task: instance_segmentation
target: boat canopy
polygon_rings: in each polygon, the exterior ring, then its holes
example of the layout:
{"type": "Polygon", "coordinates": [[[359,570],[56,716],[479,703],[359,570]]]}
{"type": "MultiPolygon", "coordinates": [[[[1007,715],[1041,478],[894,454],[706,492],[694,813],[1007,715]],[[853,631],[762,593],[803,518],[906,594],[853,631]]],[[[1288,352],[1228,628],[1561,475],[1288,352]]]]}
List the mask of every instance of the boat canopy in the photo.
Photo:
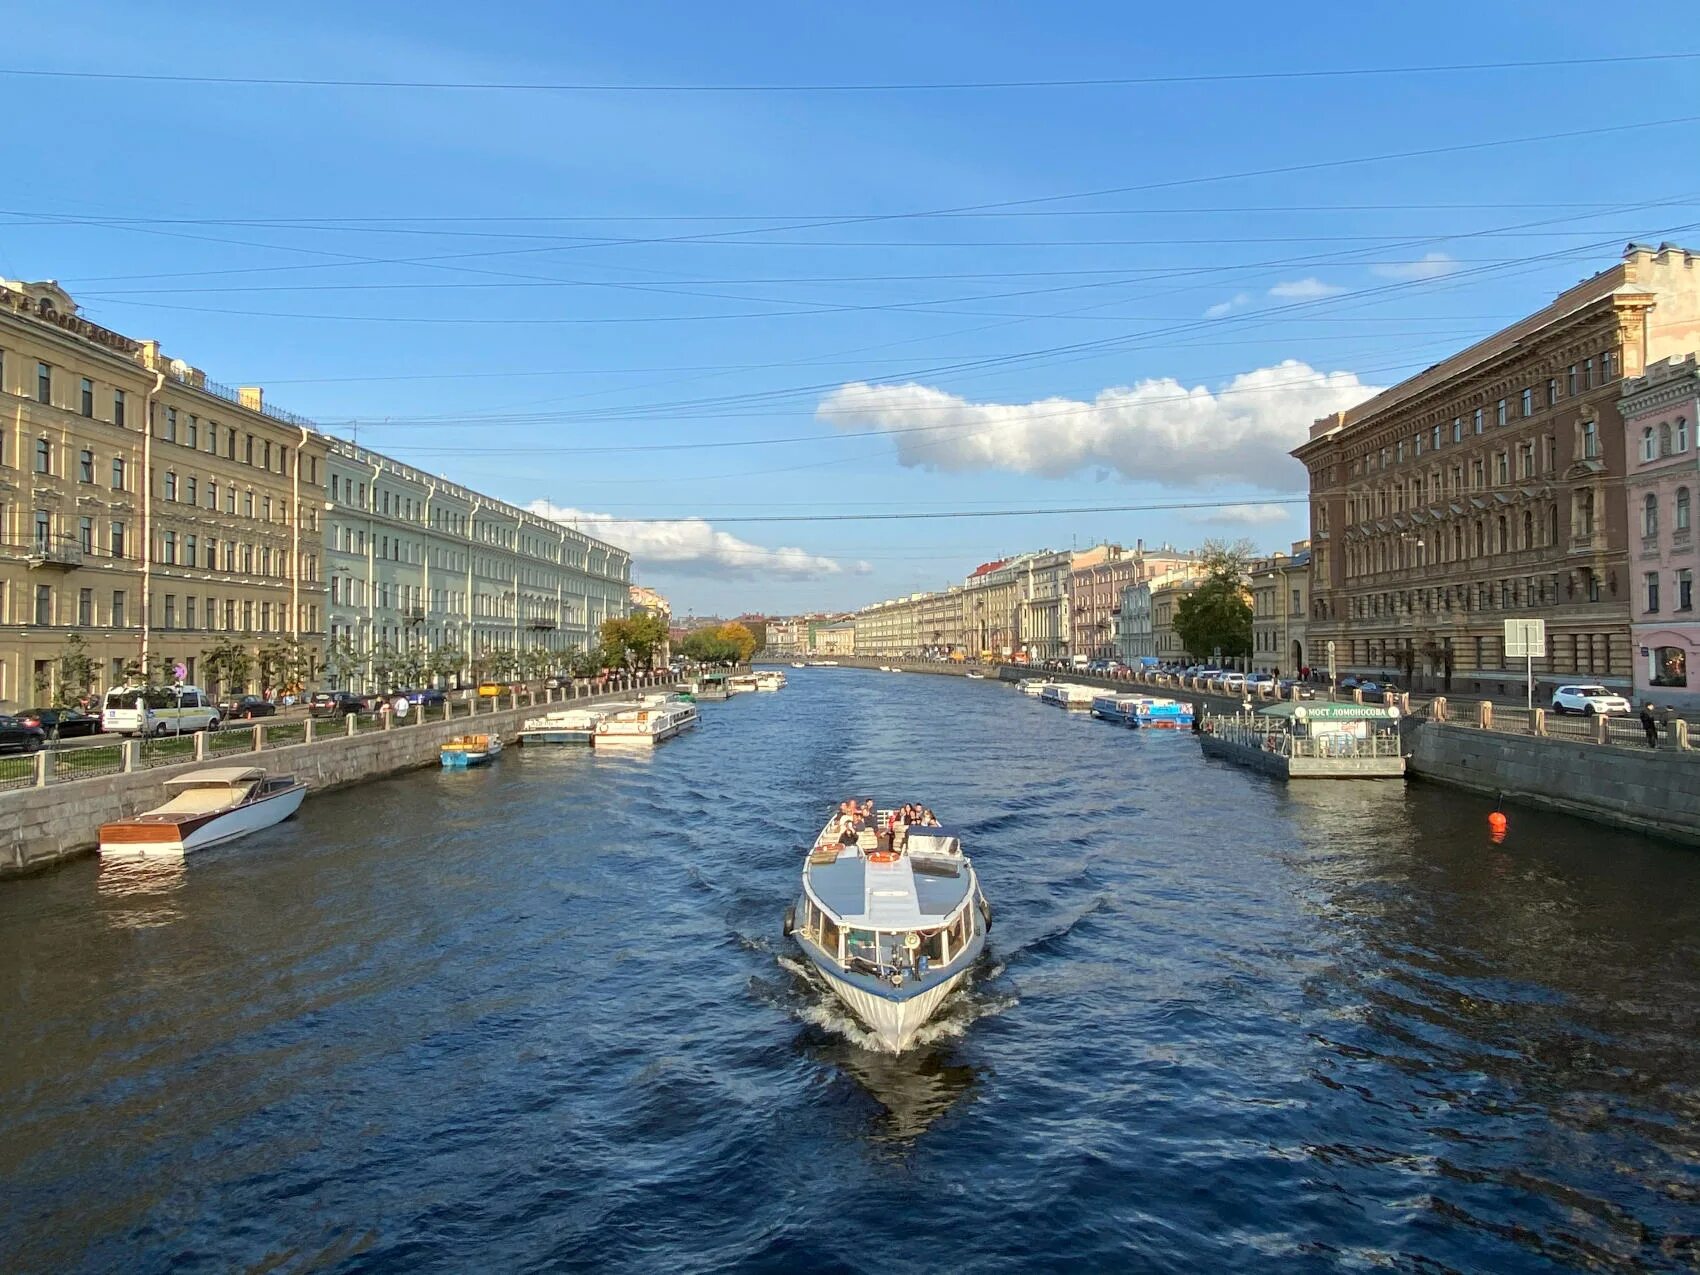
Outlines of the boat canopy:
{"type": "Polygon", "coordinates": [[[167,787],[180,788],[211,786],[235,786],[252,783],[265,779],[267,772],[260,767],[222,767],[202,770],[170,778],[165,781],[167,787]]]}
{"type": "Polygon", "coordinates": [[[1396,720],[1400,714],[1397,707],[1354,703],[1283,702],[1257,709],[1258,716],[1299,721],[1322,721],[1343,722],[1396,720]]]}

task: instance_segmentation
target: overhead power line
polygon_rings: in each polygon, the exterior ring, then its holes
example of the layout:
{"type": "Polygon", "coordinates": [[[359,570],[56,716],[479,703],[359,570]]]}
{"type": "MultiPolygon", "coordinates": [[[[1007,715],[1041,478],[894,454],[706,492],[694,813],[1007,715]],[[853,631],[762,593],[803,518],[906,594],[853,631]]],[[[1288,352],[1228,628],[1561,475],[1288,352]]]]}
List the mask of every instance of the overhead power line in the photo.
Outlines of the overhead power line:
{"type": "MultiPolygon", "coordinates": [[[[907,521],[970,518],[991,518],[1189,510],[1222,508],[1223,502],[1218,500],[1034,508],[1014,507],[986,510],[947,510],[754,515],[714,518],[715,525],[729,524],[907,521]]],[[[695,520],[691,516],[651,518],[598,516],[561,521],[585,531],[612,525],[647,525],[695,520]]],[[[1261,505],[1300,505],[1309,503],[1309,495],[1250,498],[1236,502],[1261,505]]]]}
{"type": "Polygon", "coordinates": [[[519,81],[394,80],[364,78],[231,76],[198,74],[13,68],[0,68],[0,76],[265,88],[339,88],[498,92],[682,93],[872,93],[1152,87],[1187,84],[1286,81],[1635,65],[1696,60],[1700,52],[1673,52],[1565,58],[1262,71],[1228,71],[1128,77],[1066,78],[1011,80],[736,84],[732,83],[627,83],[584,81],[529,82],[519,81]]]}

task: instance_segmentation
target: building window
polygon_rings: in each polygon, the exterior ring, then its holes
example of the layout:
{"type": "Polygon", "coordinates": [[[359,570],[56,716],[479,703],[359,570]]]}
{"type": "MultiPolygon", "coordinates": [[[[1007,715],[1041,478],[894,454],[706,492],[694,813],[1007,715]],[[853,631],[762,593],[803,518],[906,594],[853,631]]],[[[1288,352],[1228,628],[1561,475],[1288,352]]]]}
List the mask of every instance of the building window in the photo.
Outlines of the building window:
{"type": "Polygon", "coordinates": [[[1452,425],[1452,443],[1460,443],[1463,435],[1463,426],[1461,418],[1454,418],[1452,425]]]}
{"type": "Polygon", "coordinates": [[[85,449],[80,452],[79,461],[79,481],[91,484],[94,480],[94,454],[92,450],[85,449]]]}
{"type": "Polygon", "coordinates": [[[1583,459],[1594,460],[1598,459],[1598,438],[1597,423],[1590,418],[1582,423],[1583,452],[1583,459]]]}
{"type": "Polygon", "coordinates": [[[177,419],[177,408],[168,406],[165,411],[165,441],[173,443],[178,442],[177,419]]]}
{"type": "Polygon", "coordinates": [[[1653,427],[1649,425],[1644,427],[1641,440],[1640,457],[1643,462],[1656,459],[1656,442],[1653,427]]]}
{"type": "Polygon", "coordinates": [[[192,568],[199,564],[197,536],[190,534],[184,537],[183,564],[192,568]]]}
{"type": "Polygon", "coordinates": [[[1568,367],[1566,380],[1568,396],[1573,397],[1578,393],[1578,366],[1573,364],[1568,367]]]}
{"type": "Polygon", "coordinates": [[[92,418],[94,414],[94,389],[92,379],[83,376],[80,381],[80,414],[87,418],[92,418]]]}
{"type": "Polygon", "coordinates": [[[34,516],[34,542],[37,552],[46,552],[51,545],[51,516],[47,511],[37,510],[34,516]]]}
{"type": "Polygon", "coordinates": [[[191,476],[184,479],[184,490],[183,497],[184,503],[194,507],[197,503],[197,479],[191,476]]]}
{"type": "Polygon", "coordinates": [[[1686,611],[1692,610],[1692,570],[1685,568],[1678,570],[1676,574],[1677,590],[1677,611],[1686,611]]]}
{"type": "Polygon", "coordinates": [[[167,593],[164,597],[163,628],[169,630],[176,629],[176,596],[167,593]]]}
{"type": "Polygon", "coordinates": [[[237,459],[237,437],[236,432],[233,428],[229,430],[227,437],[227,458],[233,461],[237,459]]]}
{"type": "Polygon", "coordinates": [[[162,495],[165,501],[176,502],[178,493],[178,485],[177,476],[174,471],[168,471],[164,474],[162,495]]]}
{"type": "Polygon", "coordinates": [[[250,490],[244,494],[244,516],[250,519],[254,517],[254,493],[250,490]]]}
{"type": "Polygon", "coordinates": [[[1585,388],[1593,388],[1594,384],[1594,361],[1591,357],[1584,360],[1583,369],[1583,380],[1585,388]]]}
{"type": "Polygon", "coordinates": [[[44,362],[37,362],[37,390],[36,397],[38,402],[45,405],[51,405],[52,397],[52,367],[44,362]]]}
{"type": "Polygon", "coordinates": [[[1660,456],[1668,456],[1672,454],[1672,437],[1669,423],[1660,423],[1659,428],[1659,443],[1658,452],[1660,456]]]}
{"type": "Polygon", "coordinates": [[[1647,572],[1644,576],[1644,581],[1646,598],[1645,611],[1650,614],[1659,612],[1659,577],[1657,572],[1647,572]]]}
{"type": "Polygon", "coordinates": [[[116,389],[113,392],[113,423],[122,428],[125,424],[125,407],[126,403],[124,391],[116,389]]]}
{"type": "Polygon", "coordinates": [[[1496,425],[1503,427],[1507,422],[1507,403],[1505,399],[1501,397],[1496,404],[1496,425]]]}
{"type": "Polygon", "coordinates": [[[1685,453],[1688,449],[1688,423],[1685,417],[1678,417],[1675,423],[1675,439],[1674,448],[1677,454],[1685,453]]]}
{"type": "Polygon", "coordinates": [[[1650,685],[1665,687],[1686,687],[1688,683],[1686,672],[1686,652],[1682,647],[1662,646],[1654,649],[1650,657],[1650,685]]]}
{"type": "Polygon", "coordinates": [[[262,467],[269,471],[272,467],[272,446],[270,441],[262,441],[262,467]]]}
{"type": "Polygon", "coordinates": [[[185,607],[184,622],[185,629],[193,631],[196,627],[196,599],[193,595],[185,596],[184,609],[185,607]]]}
{"type": "Polygon", "coordinates": [[[1533,393],[1532,388],[1524,388],[1521,395],[1521,416],[1526,417],[1531,416],[1534,410],[1533,393]]]}
{"type": "Polygon", "coordinates": [[[111,489],[115,491],[121,491],[125,489],[125,462],[122,457],[114,457],[111,469],[111,489]]]}
{"type": "Polygon", "coordinates": [[[251,434],[247,434],[245,440],[244,459],[245,463],[251,466],[254,462],[254,436],[251,434]]]}
{"type": "Polygon", "coordinates": [[[43,438],[36,441],[34,471],[39,474],[48,475],[52,474],[52,445],[48,439],[43,438]]]}
{"type": "Polygon", "coordinates": [[[1477,435],[1482,434],[1484,426],[1484,410],[1478,407],[1474,410],[1473,419],[1473,432],[1477,435]]]}
{"type": "Polygon", "coordinates": [[[85,516],[80,518],[79,526],[80,532],[80,546],[85,555],[92,555],[94,551],[94,523],[92,517],[85,516]]]}
{"type": "MultiPolygon", "coordinates": [[[[185,444],[189,449],[198,449],[199,427],[198,416],[190,414],[187,423],[185,444]]],[[[193,628],[192,624],[187,627],[193,628]]]]}
{"type": "Polygon", "coordinates": [[[1643,506],[1643,535],[1647,537],[1656,536],[1658,532],[1658,502],[1656,494],[1649,493],[1644,497],[1643,506]]]}
{"type": "Polygon", "coordinates": [[[162,545],[161,562],[168,565],[175,565],[177,561],[177,541],[176,532],[172,530],[167,530],[162,533],[162,545]]]}
{"type": "Polygon", "coordinates": [[[1690,506],[1689,488],[1681,487],[1676,490],[1674,498],[1674,529],[1678,531],[1685,531],[1689,529],[1690,506]]]}
{"type": "Polygon", "coordinates": [[[1546,383],[1546,404],[1549,408],[1558,401],[1558,382],[1556,378],[1549,378],[1546,383]]]}
{"type": "Polygon", "coordinates": [[[112,592],[111,615],[111,627],[123,627],[127,626],[126,603],[126,595],[124,590],[116,590],[112,592]]]}
{"type": "Polygon", "coordinates": [[[1432,428],[1431,435],[1431,450],[1439,450],[1442,445],[1443,439],[1441,426],[1437,424],[1432,428]]]}
{"type": "Polygon", "coordinates": [[[34,623],[38,626],[50,626],[52,622],[52,591],[49,585],[37,585],[35,593],[34,623]]]}
{"type": "Polygon", "coordinates": [[[225,513],[232,515],[236,514],[237,494],[234,484],[226,486],[225,513]]]}
{"type": "Polygon", "coordinates": [[[209,479],[208,488],[208,509],[216,511],[218,504],[219,485],[216,479],[209,479]]]}
{"type": "Polygon", "coordinates": [[[88,628],[93,626],[93,590],[89,588],[83,588],[79,590],[77,621],[79,628],[88,628]]]}

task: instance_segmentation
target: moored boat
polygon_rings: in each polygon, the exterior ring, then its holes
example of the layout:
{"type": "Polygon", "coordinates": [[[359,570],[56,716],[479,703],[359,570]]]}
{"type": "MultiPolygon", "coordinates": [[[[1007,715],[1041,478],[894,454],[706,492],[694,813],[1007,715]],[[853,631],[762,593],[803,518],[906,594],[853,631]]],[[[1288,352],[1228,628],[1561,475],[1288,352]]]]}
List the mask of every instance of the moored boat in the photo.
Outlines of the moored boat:
{"type": "Polygon", "coordinates": [[[968,680],[984,680],[984,674],[977,671],[968,671],[965,675],[968,680]]]}
{"type": "Polygon", "coordinates": [[[787,685],[787,678],[783,673],[777,670],[764,670],[753,675],[757,691],[775,692],[787,685]]]}
{"type": "Polygon", "coordinates": [[[217,767],[193,772],[165,781],[171,796],[164,804],[132,818],[102,825],[99,831],[99,852],[104,856],[179,857],[189,851],[206,848],[282,822],[299,810],[307,786],[290,775],[272,775],[258,767],[217,767]]]}
{"type": "Polygon", "coordinates": [[[522,746],[580,744],[592,744],[597,723],[615,713],[639,707],[635,702],[620,702],[570,709],[559,709],[526,721],[518,734],[518,743],[522,746]]]}
{"type": "Polygon", "coordinates": [[[795,669],[801,669],[806,667],[805,663],[798,661],[793,661],[790,666],[795,669]]]}
{"type": "Polygon", "coordinates": [[[1063,683],[1059,684],[1052,683],[1042,688],[1039,696],[1042,702],[1072,710],[1087,710],[1091,708],[1094,697],[1093,689],[1083,685],[1063,683]]]}
{"type": "Polygon", "coordinates": [[[462,769],[486,764],[502,752],[502,739],[498,733],[477,733],[456,736],[444,742],[439,749],[440,766],[447,769],[462,769]]]}
{"type": "Polygon", "coordinates": [[[609,716],[596,725],[594,742],[596,747],[630,745],[651,746],[697,725],[700,719],[695,704],[677,701],[671,701],[629,710],[609,716]]]}
{"type": "MultiPolygon", "coordinates": [[[[833,993],[875,1035],[882,1049],[902,1052],[964,979],[983,949],[991,915],[972,864],[955,833],[941,827],[910,827],[905,834],[879,836],[865,830],[856,844],[841,844],[841,822],[837,815],[822,830],[804,861],[801,891],[786,920],[786,930],[833,993]]],[[[889,812],[879,812],[874,825],[887,827],[889,812]]]]}
{"type": "Polygon", "coordinates": [[[727,677],[726,686],[729,694],[752,693],[759,689],[757,678],[752,674],[740,674],[727,677]]]}

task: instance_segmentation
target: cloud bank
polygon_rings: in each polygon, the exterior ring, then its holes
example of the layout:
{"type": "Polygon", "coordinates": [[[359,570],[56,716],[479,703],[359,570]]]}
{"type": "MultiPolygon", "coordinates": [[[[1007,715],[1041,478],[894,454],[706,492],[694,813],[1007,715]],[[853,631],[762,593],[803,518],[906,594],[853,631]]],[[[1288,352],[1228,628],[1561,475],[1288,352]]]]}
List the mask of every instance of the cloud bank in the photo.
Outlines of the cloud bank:
{"type": "Polygon", "coordinates": [[[1284,506],[1266,503],[1252,504],[1243,503],[1223,506],[1210,510],[1199,511],[1189,517],[1189,521],[1202,524],[1225,524],[1247,526],[1263,526],[1287,521],[1294,511],[1284,506]]]}
{"type": "Polygon", "coordinates": [[[1188,388],[1168,377],[1102,390],[1091,403],[1056,397],[1023,404],[975,403],[940,389],[913,383],[895,385],[845,384],[821,400],[816,417],[842,430],[889,430],[901,465],[950,473],[999,470],[1058,479],[1098,466],[1130,479],[1184,487],[1211,480],[1240,482],[1268,490],[1302,490],[1306,475],[1287,453],[1306,438],[1312,421],[1380,392],[1348,372],[1320,372],[1301,362],[1290,360],[1238,375],[1218,389],[1188,388]]]}
{"type": "Polygon", "coordinates": [[[767,549],[714,528],[709,522],[699,518],[636,522],[622,520],[615,515],[562,507],[540,499],[529,506],[530,511],[627,549],[638,566],[683,575],[725,578],[771,578],[808,579],[850,573],[864,574],[872,568],[863,561],[848,567],[836,560],[790,547],[767,549]]]}
{"type": "Polygon", "coordinates": [[[1268,294],[1271,298],[1286,300],[1304,300],[1317,299],[1339,294],[1347,290],[1343,286],[1330,284],[1313,277],[1308,277],[1303,279],[1277,283],[1269,289],[1268,294]]]}

